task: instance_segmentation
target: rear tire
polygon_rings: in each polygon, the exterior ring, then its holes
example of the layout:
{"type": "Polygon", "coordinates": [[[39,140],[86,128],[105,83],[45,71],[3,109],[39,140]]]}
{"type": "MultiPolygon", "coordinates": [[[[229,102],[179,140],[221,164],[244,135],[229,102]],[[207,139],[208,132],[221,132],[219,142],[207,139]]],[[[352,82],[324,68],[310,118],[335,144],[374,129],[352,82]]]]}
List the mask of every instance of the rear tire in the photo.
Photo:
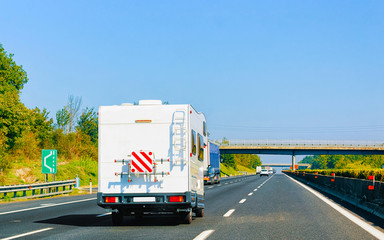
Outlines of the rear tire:
{"type": "Polygon", "coordinates": [[[204,217],[205,213],[204,208],[198,208],[196,211],[196,217],[204,217]]]}
{"type": "Polygon", "coordinates": [[[186,215],[182,215],[183,218],[182,221],[184,224],[191,224],[192,222],[192,208],[186,215]]]}
{"type": "Polygon", "coordinates": [[[123,213],[119,211],[120,212],[112,212],[112,222],[114,226],[121,226],[123,222],[124,217],[123,213]]]}

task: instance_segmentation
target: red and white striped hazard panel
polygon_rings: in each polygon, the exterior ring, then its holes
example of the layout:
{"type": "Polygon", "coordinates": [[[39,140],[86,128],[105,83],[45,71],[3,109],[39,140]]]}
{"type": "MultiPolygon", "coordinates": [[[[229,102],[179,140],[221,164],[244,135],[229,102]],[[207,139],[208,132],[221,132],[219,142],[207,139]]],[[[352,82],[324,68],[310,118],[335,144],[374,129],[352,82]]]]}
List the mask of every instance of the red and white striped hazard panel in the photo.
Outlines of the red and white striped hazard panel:
{"type": "Polygon", "coordinates": [[[153,171],[153,162],[154,164],[153,157],[153,153],[149,151],[134,151],[136,152],[132,152],[131,171],[133,173],[137,172],[142,173],[152,173],[153,171]]]}

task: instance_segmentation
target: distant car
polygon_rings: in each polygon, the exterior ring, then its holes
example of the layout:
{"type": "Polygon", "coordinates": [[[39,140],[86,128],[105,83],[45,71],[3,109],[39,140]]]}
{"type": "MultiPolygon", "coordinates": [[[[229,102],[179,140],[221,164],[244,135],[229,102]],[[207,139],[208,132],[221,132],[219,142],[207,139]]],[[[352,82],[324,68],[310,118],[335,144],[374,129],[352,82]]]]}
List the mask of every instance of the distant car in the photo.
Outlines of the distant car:
{"type": "Polygon", "coordinates": [[[269,171],[266,169],[262,169],[260,173],[260,176],[266,175],[264,176],[269,176],[269,171]]]}
{"type": "Polygon", "coordinates": [[[273,170],[269,170],[268,173],[272,175],[273,174],[273,170]]]}

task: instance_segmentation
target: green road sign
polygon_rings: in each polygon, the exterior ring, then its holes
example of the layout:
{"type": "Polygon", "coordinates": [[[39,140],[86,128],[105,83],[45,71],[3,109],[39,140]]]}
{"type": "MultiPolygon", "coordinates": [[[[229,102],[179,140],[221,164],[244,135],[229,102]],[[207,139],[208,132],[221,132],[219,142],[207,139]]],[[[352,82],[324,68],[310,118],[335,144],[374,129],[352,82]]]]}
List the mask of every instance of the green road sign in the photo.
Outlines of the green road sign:
{"type": "Polygon", "coordinates": [[[57,150],[48,150],[44,149],[43,151],[42,149],[42,172],[43,174],[47,174],[51,173],[56,174],[57,172],[57,150]]]}

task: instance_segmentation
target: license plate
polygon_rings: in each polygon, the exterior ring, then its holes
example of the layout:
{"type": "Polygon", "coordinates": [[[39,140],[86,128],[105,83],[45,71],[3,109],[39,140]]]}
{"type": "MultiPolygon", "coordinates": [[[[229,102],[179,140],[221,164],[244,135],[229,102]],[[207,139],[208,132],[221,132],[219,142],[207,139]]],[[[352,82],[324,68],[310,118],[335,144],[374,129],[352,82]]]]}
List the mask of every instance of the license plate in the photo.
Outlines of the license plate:
{"type": "Polygon", "coordinates": [[[133,202],[156,202],[156,201],[155,197],[134,197],[133,200],[133,202]]]}

